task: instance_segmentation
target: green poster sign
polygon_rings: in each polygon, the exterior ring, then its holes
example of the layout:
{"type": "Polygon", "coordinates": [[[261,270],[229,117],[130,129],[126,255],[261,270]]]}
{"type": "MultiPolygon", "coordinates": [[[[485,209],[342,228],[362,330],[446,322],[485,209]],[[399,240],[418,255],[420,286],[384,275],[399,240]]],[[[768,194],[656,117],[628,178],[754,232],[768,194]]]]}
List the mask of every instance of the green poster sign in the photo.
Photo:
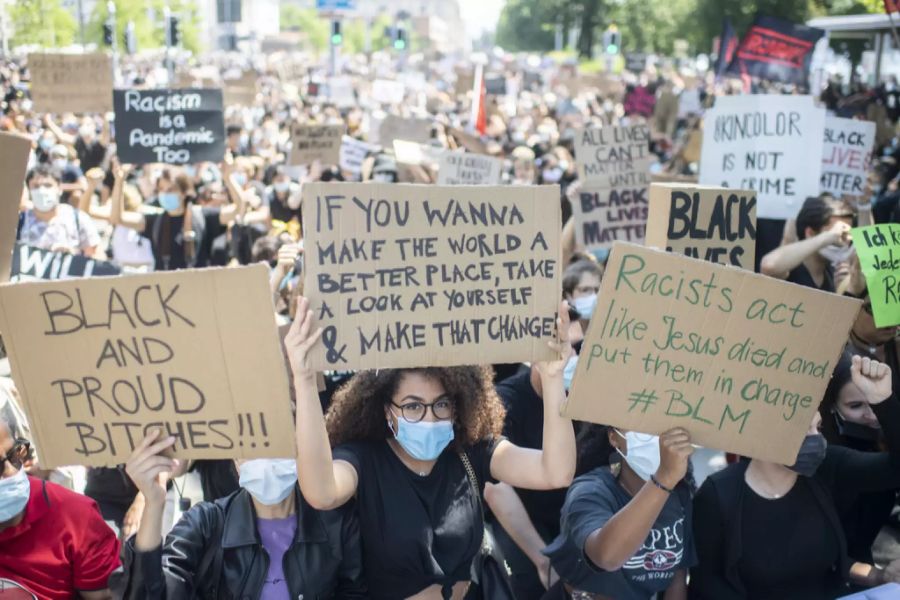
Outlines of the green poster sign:
{"type": "Polygon", "coordinates": [[[860,260],[861,267],[866,278],[869,293],[872,303],[874,319],[877,327],[887,327],[900,325],[900,224],[880,224],[852,230],[853,242],[860,260]]]}

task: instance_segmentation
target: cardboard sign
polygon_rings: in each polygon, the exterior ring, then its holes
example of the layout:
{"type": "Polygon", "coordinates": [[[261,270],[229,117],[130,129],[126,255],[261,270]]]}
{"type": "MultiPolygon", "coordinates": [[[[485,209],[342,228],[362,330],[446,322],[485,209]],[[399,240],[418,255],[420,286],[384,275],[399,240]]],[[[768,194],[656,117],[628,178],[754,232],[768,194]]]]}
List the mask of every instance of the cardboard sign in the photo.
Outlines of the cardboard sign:
{"type": "Polygon", "coordinates": [[[649,168],[653,161],[649,146],[650,130],[644,125],[617,127],[585,128],[576,135],[576,156],[580,177],[586,183],[579,192],[578,201],[573,203],[573,211],[576,221],[576,243],[590,250],[610,247],[614,241],[619,240],[642,243],[645,233],[648,204],[649,168]]]}
{"type": "Polygon", "coordinates": [[[373,99],[380,103],[387,104],[401,104],[404,100],[406,93],[405,87],[402,82],[383,79],[376,79],[372,85],[371,95],[373,99]]]}
{"type": "Polygon", "coordinates": [[[28,55],[28,64],[31,75],[31,97],[36,111],[51,113],[104,113],[112,110],[113,79],[111,57],[103,53],[83,54],[47,54],[41,53],[28,55]]]}
{"type": "Polygon", "coordinates": [[[441,159],[447,152],[445,149],[432,146],[427,144],[423,144],[402,140],[394,140],[393,145],[395,157],[397,162],[403,164],[416,166],[425,165],[430,168],[437,169],[441,159]]]}
{"type": "Polygon", "coordinates": [[[753,270],[755,264],[756,216],[756,192],[693,185],[652,183],[650,187],[650,197],[645,246],[663,248],[670,252],[717,263],[753,270]]]}
{"type": "Polygon", "coordinates": [[[498,185],[501,181],[503,161],[493,157],[468,153],[452,152],[444,152],[440,158],[437,182],[440,185],[498,185]]]}
{"type": "Polygon", "coordinates": [[[876,124],[873,122],[827,116],[825,120],[825,130],[820,191],[829,193],[838,198],[845,194],[852,196],[864,196],[869,167],[875,142],[876,124]]]}
{"type": "Polygon", "coordinates": [[[324,165],[334,165],[339,163],[341,146],[345,128],[344,125],[295,124],[291,131],[291,138],[292,146],[290,154],[290,165],[310,164],[317,160],[324,165]]]}
{"type": "Polygon", "coordinates": [[[715,106],[706,112],[700,166],[700,184],[757,191],[759,218],[788,219],[795,217],[805,199],[819,194],[825,110],[815,106],[811,96],[765,95],[738,95],[717,97],[715,106]]]}
{"type": "Polygon", "coordinates": [[[317,326],[323,327],[322,342],[314,347],[311,361],[316,370],[333,370],[463,365],[546,360],[552,353],[546,342],[553,338],[561,284],[560,253],[561,218],[558,186],[450,186],[391,184],[308,183],[302,188],[305,244],[305,294],[309,297],[317,326]]]}
{"type": "Polygon", "coordinates": [[[224,158],[225,144],[222,91],[218,89],[197,89],[142,90],[115,90],[114,99],[116,120],[115,137],[119,159],[124,163],[137,164],[153,163],[188,164],[206,161],[219,162],[224,158]]]}
{"type": "Polygon", "coordinates": [[[347,135],[343,135],[341,145],[339,159],[339,165],[341,169],[357,177],[361,176],[362,166],[363,162],[370,152],[375,152],[379,146],[362,141],[347,135]]]}
{"type": "Polygon", "coordinates": [[[17,235],[18,213],[22,196],[32,142],[30,138],[14,134],[0,133],[0,283],[6,282],[10,278],[13,249],[17,235]]]}
{"type": "Polygon", "coordinates": [[[862,302],[749,272],[620,242],[612,249],[601,286],[600,299],[582,347],[573,384],[562,412],[563,416],[656,435],[676,426],[687,428],[695,444],[783,464],[793,464],[862,302]]]}
{"type": "Polygon", "coordinates": [[[874,321],[878,328],[900,325],[900,224],[888,223],[852,229],[853,243],[862,267],[872,305],[874,321]]]}
{"type": "Polygon", "coordinates": [[[16,242],[12,260],[11,277],[12,281],[42,280],[57,280],[90,277],[120,275],[121,269],[113,262],[95,260],[84,256],[47,250],[16,242]]]}
{"type": "Polygon", "coordinates": [[[379,130],[378,142],[386,147],[391,147],[394,141],[398,139],[420,143],[426,143],[431,139],[432,123],[429,119],[409,118],[402,118],[395,115],[388,114],[381,123],[379,130]]]}
{"type": "Polygon", "coordinates": [[[251,72],[244,72],[238,79],[227,79],[223,81],[223,96],[225,105],[231,106],[238,105],[248,107],[252,107],[256,101],[257,89],[256,85],[257,81],[257,77],[255,73],[251,72]]]}
{"type": "Polygon", "coordinates": [[[0,324],[9,353],[13,374],[31,423],[44,467],[78,464],[96,466],[122,464],[148,431],[155,428],[175,437],[174,456],[191,459],[220,459],[295,456],[287,374],[275,323],[266,267],[257,265],[243,268],[191,270],[122,277],[0,285],[0,324]]]}

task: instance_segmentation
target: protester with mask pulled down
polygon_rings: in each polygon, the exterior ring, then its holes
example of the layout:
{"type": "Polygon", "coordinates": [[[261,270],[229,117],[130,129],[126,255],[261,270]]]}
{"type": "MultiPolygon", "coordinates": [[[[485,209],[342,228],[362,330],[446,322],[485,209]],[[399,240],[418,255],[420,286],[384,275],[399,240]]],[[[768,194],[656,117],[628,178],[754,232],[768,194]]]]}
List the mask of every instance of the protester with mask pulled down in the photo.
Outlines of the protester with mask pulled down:
{"type": "Polygon", "coordinates": [[[159,438],[159,431],[152,433],[140,443],[128,460],[126,470],[147,500],[138,533],[127,543],[124,561],[126,579],[123,585],[123,597],[131,599],[221,598],[226,597],[257,599],[319,598],[325,599],[366,598],[358,524],[352,504],[328,511],[316,511],[305,502],[297,487],[297,472],[295,459],[235,460],[241,488],[225,498],[197,504],[184,514],[163,542],[160,534],[169,475],[179,470],[179,462],[162,454],[176,442],[174,437],[159,438]]]}
{"type": "Polygon", "coordinates": [[[886,571],[851,561],[840,518],[862,494],[900,487],[900,403],[892,397],[890,369],[882,363],[854,355],[851,365],[851,379],[879,420],[889,452],[864,452],[828,443],[819,431],[821,416],[816,412],[794,464],[790,467],[757,459],[736,463],[709,477],[697,493],[694,505],[694,533],[699,561],[691,573],[691,597],[700,600],[724,600],[754,598],[777,600],[820,600],[845,595],[847,580],[866,586],[880,585],[888,580],[886,571]]]}
{"type": "Polygon", "coordinates": [[[322,333],[311,329],[313,316],[308,300],[300,298],[295,319],[285,341],[292,368],[297,398],[298,474],[302,492],[311,505],[323,510],[340,506],[356,496],[359,508],[366,574],[371,598],[463,599],[472,582],[472,564],[482,545],[483,527],[480,496],[487,481],[496,479],[520,488],[549,489],[568,486],[575,468],[575,444],[571,422],[558,415],[564,397],[562,370],[571,351],[567,340],[568,316],[563,303],[557,324],[561,341],[549,344],[563,359],[540,364],[545,409],[542,450],[520,448],[501,437],[504,411],[492,387],[488,368],[475,367],[404,369],[359,372],[334,398],[326,420],[323,416],[309,355],[322,333]]]}
{"type": "Polygon", "coordinates": [[[604,452],[617,454],[622,459],[612,467],[600,466],[578,477],[569,489],[562,512],[560,535],[545,551],[562,580],[543,597],[547,600],[582,599],[617,600],[648,600],[661,592],[666,600],[682,600],[687,598],[686,576],[688,568],[696,563],[691,530],[692,512],[690,487],[684,481],[693,449],[688,431],[677,427],[658,436],[609,427],[605,429],[608,446],[604,452]]]}

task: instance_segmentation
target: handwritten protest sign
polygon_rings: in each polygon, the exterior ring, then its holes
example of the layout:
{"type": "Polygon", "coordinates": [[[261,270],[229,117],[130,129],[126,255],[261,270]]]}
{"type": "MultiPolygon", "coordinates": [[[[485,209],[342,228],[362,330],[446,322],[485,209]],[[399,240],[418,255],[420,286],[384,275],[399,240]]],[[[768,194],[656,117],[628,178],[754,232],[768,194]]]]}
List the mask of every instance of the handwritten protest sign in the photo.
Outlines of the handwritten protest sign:
{"type": "Polygon", "coordinates": [[[748,190],[738,190],[672,183],[665,184],[653,183],[650,187],[650,201],[645,244],[649,247],[664,248],[668,251],[721,264],[727,264],[753,270],[755,257],[756,223],[756,193],[748,190]]]}
{"type": "Polygon", "coordinates": [[[357,177],[361,176],[362,166],[365,159],[371,152],[375,152],[380,146],[362,141],[347,135],[343,135],[341,145],[339,159],[339,165],[341,169],[357,177]]]}
{"type": "Polygon", "coordinates": [[[488,156],[455,152],[444,152],[440,158],[437,184],[442,185],[498,185],[501,181],[503,162],[499,159],[488,156]]]}
{"type": "Polygon", "coordinates": [[[405,97],[405,87],[402,82],[383,79],[376,79],[372,85],[371,95],[373,99],[380,103],[387,104],[398,104],[402,103],[405,97]]]}
{"type": "Polygon", "coordinates": [[[310,299],[317,325],[323,327],[322,342],[315,347],[311,363],[319,370],[444,366],[542,360],[552,356],[547,341],[553,338],[560,285],[560,208],[558,186],[475,186],[449,187],[428,185],[317,183],[303,186],[305,250],[305,293],[310,299]]]}
{"type": "Polygon", "coordinates": [[[706,112],[700,164],[700,184],[757,191],[759,217],[775,219],[794,218],[805,198],[819,195],[825,110],[815,106],[811,96],[761,95],[737,95],[717,97],[715,106],[706,112]]]}
{"type": "Polygon", "coordinates": [[[290,156],[290,164],[294,165],[305,164],[310,164],[317,160],[324,165],[333,165],[339,163],[342,139],[345,129],[342,125],[304,124],[295,124],[291,131],[291,138],[292,146],[290,156]]]}
{"type": "Polygon", "coordinates": [[[600,291],[600,300],[583,345],[572,389],[562,413],[567,417],[656,434],[677,426],[688,428],[695,444],[792,465],[861,305],[857,300],[815,290],[749,272],[619,242],[612,249],[600,291]]]}
{"type": "Polygon", "coordinates": [[[53,280],[70,279],[84,277],[106,276],[117,275],[121,273],[121,269],[112,262],[96,260],[80,255],[51,251],[16,242],[12,260],[11,278],[15,281],[35,280],[36,279],[53,280]]]}
{"type": "Polygon", "coordinates": [[[874,321],[877,327],[889,327],[900,324],[900,226],[894,222],[852,229],[853,243],[859,258],[872,304],[874,321]]]}
{"type": "Polygon", "coordinates": [[[868,170],[875,141],[876,126],[874,122],[828,116],[825,120],[825,129],[820,190],[839,198],[845,194],[852,196],[864,196],[868,170]]]}
{"type": "Polygon", "coordinates": [[[0,285],[0,324],[9,353],[14,379],[21,394],[46,468],[68,464],[111,465],[122,463],[149,430],[157,428],[174,437],[176,457],[218,459],[294,456],[295,452],[287,375],[276,329],[266,267],[256,266],[246,268],[195,270],[120,277],[0,285]]]}
{"type": "Polygon", "coordinates": [[[72,112],[77,113],[104,113],[112,110],[113,79],[111,57],[103,53],[83,54],[51,54],[40,53],[28,55],[29,70],[31,74],[31,87],[30,91],[35,110],[50,113],[72,112]]]}
{"type": "Polygon", "coordinates": [[[644,239],[648,206],[649,168],[653,161],[649,146],[650,132],[644,125],[618,127],[585,128],[576,135],[576,157],[580,176],[585,183],[572,207],[576,222],[576,243],[588,249],[609,248],[617,239],[639,243],[644,239]]]}
{"type": "Polygon", "coordinates": [[[205,161],[218,162],[224,158],[225,144],[222,92],[217,89],[190,89],[144,90],[114,90],[114,100],[116,121],[115,136],[119,159],[124,163],[141,164],[150,163],[187,164],[205,161]]]}
{"type": "Polygon", "coordinates": [[[6,281],[10,278],[13,249],[17,235],[17,229],[19,206],[23,193],[28,161],[31,150],[32,140],[28,137],[4,133],[0,133],[0,284],[6,281]]]}
{"type": "Polygon", "coordinates": [[[379,130],[378,142],[386,147],[392,146],[394,140],[403,140],[421,143],[427,143],[431,137],[432,125],[431,121],[427,119],[411,118],[402,118],[389,113],[382,121],[379,130]]]}
{"type": "Polygon", "coordinates": [[[251,71],[243,72],[240,77],[233,79],[225,79],[223,82],[223,95],[224,103],[229,106],[234,105],[238,105],[252,107],[256,99],[257,91],[257,75],[251,71]]]}

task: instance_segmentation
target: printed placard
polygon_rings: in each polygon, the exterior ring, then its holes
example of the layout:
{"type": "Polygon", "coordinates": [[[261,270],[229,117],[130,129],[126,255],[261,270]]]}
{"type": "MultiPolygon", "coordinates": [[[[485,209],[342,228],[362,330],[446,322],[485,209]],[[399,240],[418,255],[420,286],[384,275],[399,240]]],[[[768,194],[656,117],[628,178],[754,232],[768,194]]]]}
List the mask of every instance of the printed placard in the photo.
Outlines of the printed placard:
{"type": "Polygon", "coordinates": [[[900,325],[900,224],[888,223],[852,229],[853,243],[859,258],[872,304],[874,321],[878,328],[900,325]]]}
{"type": "Polygon", "coordinates": [[[600,300],[583,344],[570,394],[562,412],[563,416],[656,435],[679,425],[689,430],[695,444],[783,464],[793,464],[862,302],[745,271],[621,242],[613,246],[601,287],[600,300]]]}
{"type": "Polygon", "coordinates": [[[839,198],[845,195],[860,197],[864,196],[869,167],[875,142],[876,126],[874,122],[828,116],[825,120],[825,129],[820,190],[839,198]]]}
{"type": "Polygon", "coordinates": [[[765,95],[736,95],[718,97],[715,106],[706,112],[700,167],[700,184],[757,191],[759,218],[788,219],[795,217],[805,198],[819,195],[825,116],[824,109],[816,107],[811,96],[765,95]]]}
{"type": "Polygon", "coordinates": [[[721,264],[725,264],[752,270],[755,264],[756,218],[756,193],[748,190],[734,190],[676,183],[653,183],[650,187],[650,197],[645,246],[663,248],[670,252],[721,264]]]}
{"type": "Polygon", "coordinates": [[[36,111],[50,113],[105,113],[111,111],[113,106],[113,79],[111,57],[103,53],[79,54],[37,53],[28,55],[28,64],[31,75],[31,83],[30,94],[36,111]]]}
{"type": "Polygon", "coordinates": [[[28,137],[0,132],[0,283],[6,282],[11,274],[12,254],[17,235],[18,212],[24,189],[24,182],[26,177],[28,161],[32,146],[32,140],[28,137]]]}
{"type": "Polygon", "coordinates": [[[553,338],[561,284],[560,245],[561,218],[558,186],[447,186],[394,184],[308,183],[302,188],[305,243],[305,293],[310,299],[317,326],[323,327],[322,341],[314,347],[311,361],[316,370],[331,370],[461,365],[547,360],[553,356],[547,342],[553,338]]]}
{"type": "Polygon", "coordinates": [[[56,252],[17,242],[15,246],[12,262],[11,277],[12,281],[45,280],[58,280],[88,277],[121,275],[121,269],[115,263],[97,260],[80,255],[61,252],[56,252]]]}
{"type": "Polygon", "coordinates": [[[495,185],[500,184],[503,164],[502,160],[488,156],[469,153],[453,152],[444,152],[440,158],[437,184],[442,185],[495,185]]]}
{"type": "Polygon", "coordinates": [[[365,159],[371,152],[375,152],[379,147],[378,145],[367,143],[347,135],[342,136],[342,143],[340,148],[339,163],[341,169],[357,177],[361,176],[362,165],[365,159]]]}
{"type": "Polygon", "coordinates": [[[122,464],[147,432],[155,428],[175,437],[174,455],[185,459],[221,459],[295,456],[287,374],[275,323],[266,266],[256,265],[242,268],[195,270],[89,279],[8,284],[0,286],[0,326],[8,349],[14,378],[29,418],[44,467],[78,464],[97,466],[122,464]]]}
{"type": "Polygon", "coordinates": [[[225,157],[225,135],[222,93],[220,89],[195,89],[140,90],[136,89],[115,90],[114,99],[116,120],[115,135],[118,156],[121,162],[131,164],[159,163],[176,164],[187,164],[206,161],[219,162],[225,157]]]}
{"type": "Polygon", "coordinates": [[[308,165],[317,160],[324,165],[334,165],[339,163],[342,140],[345,129],[344,125],[300,124],[295,124],[291,131],[291,138],[292,146],[290,154],[290,165],[308,165]]]}

